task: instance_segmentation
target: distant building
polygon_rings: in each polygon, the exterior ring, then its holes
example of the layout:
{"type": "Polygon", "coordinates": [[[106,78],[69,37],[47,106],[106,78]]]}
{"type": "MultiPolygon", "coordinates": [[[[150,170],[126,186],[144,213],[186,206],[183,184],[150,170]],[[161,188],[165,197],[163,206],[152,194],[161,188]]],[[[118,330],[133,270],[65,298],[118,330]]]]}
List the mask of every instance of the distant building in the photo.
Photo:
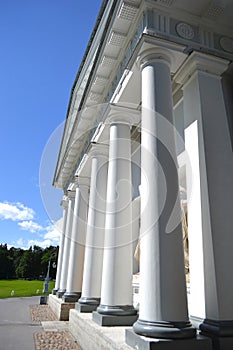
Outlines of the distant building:
{"type": "Polygon", "coordinates": [[[162,349],[160,339],[168,340],[166,349],[233,349],[233,107],[233,0],[156,0],[138,0],[116,1],[110,0],[103,3],[72,89],[62,141],[54,177],[54,186],[64,190],[64,216],[56,283],[53,299],[62,299],[64,303],[77,303],[71,315],[94,311],[93,320],[100,325],[134,326],[126,331],[125,342],[136,349],[147,349],[149,340],[153,349],[162,349]],[[189,264],[188,303],[185,275],[182,223],[182,210],[186,211],[188,226],[188,242],[186,237],[186,259],[189,264]],[[140,280],[134,291],[139,288],[139,313],[134,303],[132,290],[133,274],[140,280]],[[198,337],[199,328],[204,337],[198,337]]]}

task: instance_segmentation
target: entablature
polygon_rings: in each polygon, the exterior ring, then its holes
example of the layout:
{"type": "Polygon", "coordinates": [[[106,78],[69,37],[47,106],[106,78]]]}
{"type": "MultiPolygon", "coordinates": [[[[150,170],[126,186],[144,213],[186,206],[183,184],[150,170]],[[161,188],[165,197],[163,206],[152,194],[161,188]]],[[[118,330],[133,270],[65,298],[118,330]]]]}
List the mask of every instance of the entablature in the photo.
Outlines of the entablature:
{"type": "MultiPolygon", "coordinates": [[[[135,61],[140,51],[140,47],[143,40],[151,41],[151,46],[169,43],[182,47],[183,53],[188,55],[193,51],[198,51],[206,53],[233,61],[233,27],[229,17],[229,10],[233,14],[233,2],[226,0],[220,2],[205,0],[196,1],[172,0],[136,0],[122,1],[111,1],[99,21],[98,28],[89,49],[88,54],[83,62],[81,71],[72,92],[64,134],[59,156],[54,182],[57,187],[64,188],[77,167],[104,113],[104,109],[108,103],[115,103],[120,101],[123,91],[127,99],[127,87],[130,81],[139,83],[135,66],[135,61]],[[227,22],[223,26],[225,16],[227,22]],[[83,111],[90,110],[85,115],[83,111]]],[[[140,90],[134,92],[139,94],[140,90]]]]}

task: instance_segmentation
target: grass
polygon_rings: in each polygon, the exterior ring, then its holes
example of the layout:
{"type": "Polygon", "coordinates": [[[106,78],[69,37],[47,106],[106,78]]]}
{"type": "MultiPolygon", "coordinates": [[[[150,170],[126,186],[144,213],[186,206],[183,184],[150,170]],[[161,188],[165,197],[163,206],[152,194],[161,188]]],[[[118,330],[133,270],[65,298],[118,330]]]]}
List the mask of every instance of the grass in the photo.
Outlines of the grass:
{"type": "MultiPolygon", "coordinates": [[[[43,287],[44,281],[34,280],[30,281],[26,280],[0,280],[0,298],[22,297],[40,295],[44,295],[43,291],[43,287]]],[[[54,281],[50,281],[50,293],[54,287],[55,282],[54,281]]]]}

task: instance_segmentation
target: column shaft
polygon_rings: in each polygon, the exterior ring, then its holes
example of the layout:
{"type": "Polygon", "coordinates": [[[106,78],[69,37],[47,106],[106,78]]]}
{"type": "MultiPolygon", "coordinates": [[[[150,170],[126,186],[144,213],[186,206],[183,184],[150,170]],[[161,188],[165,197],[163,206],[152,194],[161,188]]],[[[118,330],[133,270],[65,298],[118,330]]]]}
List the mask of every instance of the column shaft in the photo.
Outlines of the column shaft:
{"type": "MultiPolygon", "coordinates": [[[[53,294],[55,295],[58,291],[60,286],[61,274],[63,258],[64,247],[65,239],[65,232],[67,220],[67,203],[63,204],[64,208],[63,209],[63,217],[62,230],[60,238],[59,249],[58,259],[57,266],[56,278],[55,287],[53,290],[53,294]]],[[[64,203],[64,200],[63,201],[64,203]]]]}
{"type": "Polygon", "coordinates": [[[65,233],[64,248],[62,265],[61,272],[61,277],[59,291],[58,289],[57,295],[58,297],[62,297],[66,290],[67,282],[68,267],[69,263],[70,251],[71,236],[72,230],[73,215],[74,203],[74,192],[68,191],[68,198],[69,196],[68,205],[68,209],[66,227],[65,233]]]}
{"type": "Polygon", "coordinates": [[[132,305],[132,208],[131,159],[131,144],[130,125],[122,122],[113,122],[110,127],[109,164],[108,170],[107,193],[105,233],[105,241],[103,265],[103,271],[101,295],[101,303],[97,310],[99,314],[108,315],[133,315],[137,313],[132,305]]]}
{"type": "Polygon", "coordinates": [[[88,185],[89,179],[83,179],[77,178],[77,186],[76,190],[74,210],[72,230],[70,249],[70,254],[67,281],[66,291],[62,298],[66,302],[75,302],[80,298],[81,294],[83,273],[83,267],[85,246],[86,234],[87,213],[88,203],[88,185]]]}
{"type": "Polygon", "coordinates": [[[195,329],[191,325],[188,319],[183,247],[177,166],[173,121],[173,112],[171,86],[170,67],[168,57],[161,52],[159,55],[146,56],[141,60],[142,88],[142,117],[141,140],[141,165],[142,169],[141,198],[140,278],[140,304],[139,319],[134,325],[134,331],[139,334],[152,337],[163,338],[186,338],[195,336],[195,329]]]}
{"type": "Polygon", "coordinates": [[[107,165],[107,160],[106,156],[97,153],[100,145],[96,145],[96,152],[92,155],[90,194],[87,228],[87,235],[85,251],[84,269],[83,276],[82,296],[79,300],[79,311],[94,311],[99,304],[101,293],[101,285],[102,275],[103,257],[105,216],[106,204],[107,165]]]}

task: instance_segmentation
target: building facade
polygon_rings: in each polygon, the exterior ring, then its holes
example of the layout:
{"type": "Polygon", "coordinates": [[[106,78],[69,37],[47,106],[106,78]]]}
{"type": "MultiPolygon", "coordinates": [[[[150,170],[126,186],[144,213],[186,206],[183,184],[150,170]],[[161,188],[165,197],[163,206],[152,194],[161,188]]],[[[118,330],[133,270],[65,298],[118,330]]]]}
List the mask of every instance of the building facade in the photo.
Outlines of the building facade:
{"type": "Polygon", "coordinates": [[[232,215],[233,193],[233,8],[233,0],[200,0],[196,1],[170,0],[110,0],[103,2],[82,62],[72,89],[65,126],[54,178],[54,186],[64,191],[63,205],[64,215],[54,297],[62,299],[64,303],[76,302],[74,313],[93,312],[93,321],[102,326],[133,326],[126,331],[125,342],[136,349],[154,348],[160,349],[166,339],[167,349],[233,349],[233,277],[231,271],[233,264],[233,219],[232,215]],[[139,279],[139,307],[133,301],[133,275],[139,279]],[[188,237],[184,248],[184,220],[182,226],[182,211],[188,223],[188,237]],[[185,266],[188,271],[188,280],[185,274],[185,266]]]}

